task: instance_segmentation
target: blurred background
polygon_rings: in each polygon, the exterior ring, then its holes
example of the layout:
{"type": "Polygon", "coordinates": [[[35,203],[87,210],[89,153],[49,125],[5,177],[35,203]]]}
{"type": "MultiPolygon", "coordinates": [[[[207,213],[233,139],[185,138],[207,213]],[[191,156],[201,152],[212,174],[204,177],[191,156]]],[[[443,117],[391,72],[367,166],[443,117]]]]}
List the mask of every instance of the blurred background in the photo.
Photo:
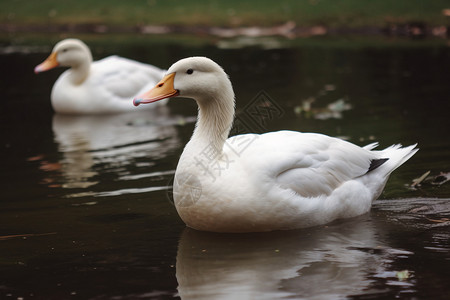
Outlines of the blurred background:
{"type": "Polygon", "coordinates": [[[449,293],[450,265],[449,222],[450,208],[450,141],[449,137],[450,3],[444,0],[426,1],[291,0],[223,1],[135,0],[61,1],[1,0],[0,5],[0,130],[2,139],[0,145],[0,299],[394,299],[445,299],[449,293]],[[369,215],[316,228],[283,233],[248,235],[225,235],[205,234],[186,229],[172,204],[171,187],[178,159],[193,130],[197,109],[194,101],[173,99],[160,111],[117,115],[69,116],[55,113],[50,103],[52,86],[65,67],[34,75],[33,69],[48,56],[56,42],[66,38],[79,38],[89,46],[95,60],[117,55],[166,69],[180,58],[196,55],[208,56],[220,64],[230,76],[236,94],[238,119],[246,125],[233,132],[264,132],[284,129],[317,132],[342,138],[361,146],[378,141],[383,148],[398,142],[406,145],[418,143],[420,150],[412,159],[392,174],[385,190],[369,215]],[[248,109],[263,94],[278,113],[268,116],[262,126],[248,119],[248,109]]]}
{"type": "Polygon", "coordinates": [[[3,29],[9,31],[19,30],[24,31],[45,31],[56,32],[64,29],[98,33],[115,32],[142,32],[158,26],[165,27],[170,31],[181,32],[211,32],[211,27],[219,27],[234,28],[259,26],[263,27],[278,26],[292,21],[294,37],[299,31],[318,26],[324,27],[324,32],[355,30],[363,34],[368,34],[363,30],[381,30],[388,31],[397,28],[410,29],[410,34],[418,34],[418,28],[436,35],[449,24],[449,9],[448,2],[444,0],[428,1],[430,2],[400,0],[395,2],[383,1],[368,1],[346,0],[342,1],[322,0],[297,1],[291,0],[281,0],[276,3],[268,0],[254,1],[192,1],[188,3],[178,0],[160,1],[156,0],[106,1],[80,1],[70,0],[62,2],[46,0],[37,2],[22,0],[6,0],[1,3],[1,20],[3,29]]]}

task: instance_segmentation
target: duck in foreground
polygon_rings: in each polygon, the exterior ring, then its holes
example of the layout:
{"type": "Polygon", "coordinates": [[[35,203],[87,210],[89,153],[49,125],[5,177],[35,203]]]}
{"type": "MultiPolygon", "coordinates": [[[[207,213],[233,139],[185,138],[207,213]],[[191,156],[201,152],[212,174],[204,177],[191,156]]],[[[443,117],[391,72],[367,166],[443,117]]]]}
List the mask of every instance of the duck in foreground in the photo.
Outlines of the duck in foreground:
{"type": "Polygon", "coordinates": [[[130,103],[129,99],[147,90],[156,83],[164,75],[165,71],[153,66],[117,56],[112,56],[93,62],[91,51],[85,43],[77,39],[65,39],[56,44],[48,58],[42,63],[34,68],[36,74],[59,66],[70,67],[56,80],[51,93],[51,102],[55,112],[66,114],[101,114],[131,112],[136,109],[130,103]]]}
{"type": "Polygon", "coordinates": [[[220,232],[254,232],[293,229],[321,225],[340,218],[354,217],[369,212],[372,203],[381,193],[390,174],[418,151],[414,145],[403,148],[398,144],[375,152],[376,143],[361,147],[340,139],[320,134],[289,131],[281,131],[262,134],[245,134],[228,138],[235,111],[234,92],[228,76],[218,64],[205,57],[190,57],[177,62],[170,67],[166,75],[153,89],[133,100],[135,105],[153,102],[170,97],[180,96],[195,99],[199,107],[198,119],[192,137],[184,149],[177,166],[173,188],[175,206],[181,218],[188,226],[198,230],[220,232]]]}

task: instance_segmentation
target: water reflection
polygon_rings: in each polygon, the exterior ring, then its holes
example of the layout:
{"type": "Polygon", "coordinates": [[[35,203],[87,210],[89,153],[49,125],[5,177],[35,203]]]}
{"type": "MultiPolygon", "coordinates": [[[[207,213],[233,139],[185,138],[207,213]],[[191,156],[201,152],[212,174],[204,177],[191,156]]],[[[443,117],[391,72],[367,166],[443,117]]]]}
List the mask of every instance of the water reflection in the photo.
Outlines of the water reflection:
{"type": "Polygon", "coordinates": [[[376,200],[375,208],[381,211],[392,213],[386,217],[397,224],[409,228],[413,228],[420,232],[419,238],[424,245],[424,249],[432,251],[444,253],[449,261],[450,259],[450,232],[448,229],[450,226],[450,198],[434,199],[425,198],[405,199],[376,200]]]}
{"type": "MultiPolygon", "coordinates": [[[[49,171],[59,171],[60,178],[49,178],[45,180],[49,185],[67,188],[87,188],[99,183],[99,177],[109,173],[113,176],[118,176],[117,180],[135,180],[127,175],[131,174],[129,169],[138,168],[148,171],[157,161],[162,159],[171,151],[179,147],[180,143],[175,125],[185,121],[183,117],[171,115],[168,108],[160,106],[157,110],[115,115],[77,116],[57,114],[53,116],[52,128],[60,155],[58,163],[41,161],[41,169],[49,171]]],[[[138,171],[132,172],[143,177],[151,177],[151,174],[143,175],[138,171]]],[[[69,196],[85,195],[85,193],[77,193],[69,196]]]]}
{"type": "Polygon", "coordinates": [[[176,268],[176,274],[179,285],[178,289],[180,297],[185,299],[278,299],[283,297],[299,299],[340,299],[348,296],[368,293],[375,294],[386,291],[385,287],[379,290],[375,289],[375,283],[380,277],[408,293],[412,283],[399,281],[391,265],[394,258],[400,256],[406,258],[413,253],[400,249],[392,248],[385,240],[383,226],[377,226],[368,214],[356,219],[324,227],[295,231],[237,235],[207,233],[186,229],[180,238],[176,268]]]}

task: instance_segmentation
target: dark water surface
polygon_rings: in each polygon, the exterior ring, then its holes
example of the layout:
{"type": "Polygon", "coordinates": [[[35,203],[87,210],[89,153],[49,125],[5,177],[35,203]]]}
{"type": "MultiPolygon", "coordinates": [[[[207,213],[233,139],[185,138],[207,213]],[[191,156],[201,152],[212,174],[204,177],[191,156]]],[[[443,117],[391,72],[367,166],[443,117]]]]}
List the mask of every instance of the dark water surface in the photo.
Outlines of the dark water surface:
{"type": "Polygon", "coordinates": [[[344,138],[361,146],[378,140],[382,148],[395,143],[409,144],[418,143],[421,150],[408,162],[393,173],[384,192],[370,213],[360,217],[310,229],[259,234],[210,234],[187,229],[178,216],[170,198],[170,185],[179,156],[193,129],[196,106],[192,100],[172,100],[167,108],[152,112],[124,115],[79,117],[54,114],[50,105],[51,86],[62,70],[53,70],[36,76],[32,69],[45,58],[58,38],[49,36],[39,38],[1,37],[0,42],[0,93],[1,162],[0,235],[0,299],[405,299],[447,299],[450,292],[450,183],[436,185],[426,182],[418,189],[407,188],[413,179],[430,170],[432,177],[450,170],[449,107],[450,49],[445,41],[333,40],[288,41],[272,39],[199,40],[179,39],[156,40],[140,37],[83,37],[92,47],[95,58],[116,54],[167,68],[179,58],[194,55],[209,56],[223,66],[231,78],[237,95],[237,115],[244,116],[253,101],[262,95],[278,108],[277,114],[267,115],[263,123],[244,121],[246,131],[270,131],[282,129],[319,132],[344,138]]]}

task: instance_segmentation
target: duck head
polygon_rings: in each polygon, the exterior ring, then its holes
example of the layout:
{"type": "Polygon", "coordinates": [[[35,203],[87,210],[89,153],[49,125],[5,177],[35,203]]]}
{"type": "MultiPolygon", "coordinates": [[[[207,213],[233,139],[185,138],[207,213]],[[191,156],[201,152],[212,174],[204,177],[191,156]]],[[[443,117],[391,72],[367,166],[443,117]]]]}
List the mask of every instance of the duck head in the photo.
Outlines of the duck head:
{"type": "Polygon", "coordinates": [[[92,61],[92,55],[87,45],[80,40],[76,39],[66,39],[57,43],[53,48],[52,52],[46,60],[34,68],[35,73],[43,72],[54,68],[60,66],[76,68],[83,66],[89,65],[92,61]]]}
{"type": "Polygon", "coordinates": [[[177,96],[195,99],[199,107],[197,122],[191,142],[198,141],[201,143],[211,145],[216,149],[222,149],[230,130],[234,118],[235,104],[233,88],[228,76],[220,66],[209,58],[203,57],[189,57],[181,60],[172,65],[167,72],[167,74],[156,86],[147,92],[135,98],[133,102],[135,106],[146,103],[150,103],[167,98],[177,96]]]}
{"type": "Polygon", "coordinates": [[[219,65],[210,59],[205,57],[190,57],[178,61],[169,68],[164,78],[153,88],[147,92],[135,98],[133,102],[135,106],[142,104],[150,103],[164,99],[177,96],[188,98],[192,98],[196,100],[200,106],[215,99],[224,97],[234,102],[234,95],[231,83],[227,75],[219,65]]]}

